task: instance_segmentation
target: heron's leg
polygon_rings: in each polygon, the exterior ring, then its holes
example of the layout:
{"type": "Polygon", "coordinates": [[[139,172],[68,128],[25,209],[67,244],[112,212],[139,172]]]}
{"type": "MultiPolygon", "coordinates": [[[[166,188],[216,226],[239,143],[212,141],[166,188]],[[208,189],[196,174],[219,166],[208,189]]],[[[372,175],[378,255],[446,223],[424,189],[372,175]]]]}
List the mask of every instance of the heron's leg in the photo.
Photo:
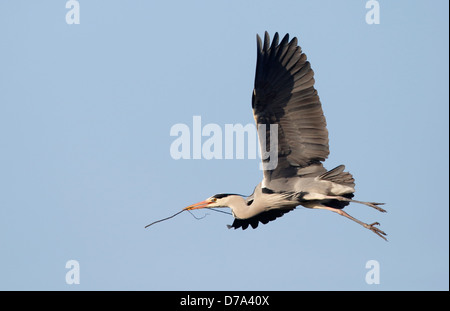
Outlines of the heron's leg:
{"type": "Polygon", "coordinates": [[[347,213],[340,209],[338,209],[322,205],[317,205],[313,207],[315,208],[329,210],[339,214],[340,215],[344,216],[356,222],[366,228],[370,230],[382,238],[387,241],[387,239],[383,236],[387,235],[387,234],[378,228],[373,226],[376,226],[381,225],[377,222],[373,222],[375,223],[369,224],[365,223],[351,216],[347,213]]]}
{"type": "Polygon", "coordinates": [[[359,201],[347,198],[340,196],[325,196],[326,199],[333,199],[341,201],[352,202],[366,205],[376,209],[377,210],[381,212],[386,212],[386,210],[378,206],[380,205],[384,205],[384,203],[369,202],[359,201]]]}

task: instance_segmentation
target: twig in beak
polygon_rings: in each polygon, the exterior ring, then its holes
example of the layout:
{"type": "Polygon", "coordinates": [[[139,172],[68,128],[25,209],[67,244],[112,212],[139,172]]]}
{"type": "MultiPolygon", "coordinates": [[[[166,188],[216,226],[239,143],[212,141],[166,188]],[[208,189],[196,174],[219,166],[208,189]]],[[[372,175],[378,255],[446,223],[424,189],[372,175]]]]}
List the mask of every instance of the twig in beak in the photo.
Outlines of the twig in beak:
{"type": "Polygon", "coordinates": [[[170,219],[174,217],[184,211],[185,211],[184,209],[178,212],[173,215],[163,219],[158,220],[144,227],[146,228],[154,224],[170,219]]]}

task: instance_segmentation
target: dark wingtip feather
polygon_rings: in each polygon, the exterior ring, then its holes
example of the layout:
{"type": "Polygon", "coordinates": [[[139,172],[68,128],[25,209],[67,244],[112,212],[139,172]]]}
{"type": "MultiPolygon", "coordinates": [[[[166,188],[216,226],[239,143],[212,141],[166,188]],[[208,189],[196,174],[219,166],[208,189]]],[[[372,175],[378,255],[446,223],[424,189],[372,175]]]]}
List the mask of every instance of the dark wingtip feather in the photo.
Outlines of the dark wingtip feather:
{"type": "Polygon", "coordinates": [[[298,41],[297,37],[293,37],[289,44],[293,46],[298,46],[298,41]]]}
{"type": "Polygon", "coordinates": [[[264,38],[264,46],[263,51],[266,52],[268,51],[270,44],[270,37],[267,31],[265,31],[264,38]]]}
{"type": "Polygon", "coordinates": [[[279,35],[277,31],[274,35],[272,42],[271,48],[269,49],[274,50],[275,50],[275,49],[279,42],[279,35]]]}
{"type": "Polygon", "coordinates": [[[283,38],[281,41],[280,45],[282,45],[282,46],[288,43],[289,39],[289,34],[287,33],[283,38]]]}
{"type": "Polygon", "coordinates": [[[258,54],[261,53],[262,53],[262,41],[259,35],[257,33],[256,37],[257,35],[257,50],[258,54]]]}

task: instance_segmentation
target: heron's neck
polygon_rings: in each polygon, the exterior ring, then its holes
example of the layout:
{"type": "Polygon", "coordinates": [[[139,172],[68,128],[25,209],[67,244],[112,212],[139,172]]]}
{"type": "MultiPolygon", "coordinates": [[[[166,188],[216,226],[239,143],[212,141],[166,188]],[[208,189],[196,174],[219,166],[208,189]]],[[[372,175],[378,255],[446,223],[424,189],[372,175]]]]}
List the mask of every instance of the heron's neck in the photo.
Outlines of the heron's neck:
{"type": "Polygon", "coordinates": [[[232,195],[227,198],[227,206],[231,209],[233,213],[236,218],[245,219],[252,217],[259,213],[259,211],[256,211],[253,205],[253,204],[248,205],[243,197],[236,195],[232,195]]]}

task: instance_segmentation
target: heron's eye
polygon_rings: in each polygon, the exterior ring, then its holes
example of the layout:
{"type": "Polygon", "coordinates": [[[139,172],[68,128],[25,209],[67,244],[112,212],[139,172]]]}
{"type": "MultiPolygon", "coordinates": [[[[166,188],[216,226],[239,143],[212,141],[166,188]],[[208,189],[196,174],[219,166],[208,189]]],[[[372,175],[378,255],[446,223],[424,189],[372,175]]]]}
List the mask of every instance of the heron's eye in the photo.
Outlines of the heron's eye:
{"type": "Polygon", "coordinates": [[[212,202],[216,202],[218,200],[216,198],[212,198],[211,200],[212,202]]]}

